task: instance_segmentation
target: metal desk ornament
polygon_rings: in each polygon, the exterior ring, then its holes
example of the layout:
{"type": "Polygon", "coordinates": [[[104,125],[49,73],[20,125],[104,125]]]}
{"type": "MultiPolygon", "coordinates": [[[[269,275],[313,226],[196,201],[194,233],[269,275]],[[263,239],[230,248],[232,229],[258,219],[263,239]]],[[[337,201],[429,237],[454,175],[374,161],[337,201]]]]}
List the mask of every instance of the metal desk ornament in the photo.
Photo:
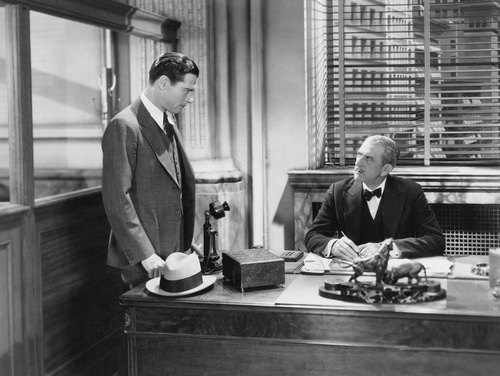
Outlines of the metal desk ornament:
{"type": "Polygon", "coordinates": [[[433,301],[442,299],[446,297],[446,290],[442,289],[439,282],[428,280],[425,268],[420,262],[409,262],[398,265],[388,270],[389,253],[393,245],[393,239],[386,239],[380,246],[376,254],[367,258],[356,259],[352,262],[341,260],[335,260],[341,264],[346,264],[353,268],[354,273],[347,282],[339,279],[327,279],[319,289],[319,295],[328,298],[354,302],[375,303],[416,303],[433,301]],[[366,272],[375,272],[375,282],[361,282],[356,279],[366,272]],[[408,279],[406,284],[397,282],[403,278],[408,279]],[[418,274],[423,271],[425,279],[418,274]]]}
{"type": "Polygon", "coordinates": [[[212,229],[210,222],[210,216],[217,220],[225,216],[225,212],[231,209],[226,201],[222,205],[219,201],[215,201],[209,204],[209,209],[204,212],[205,218],[205,222],[203,226],[203,259],[201,263],[202,274],[208,274],[213,273],[222,269],[222,265],[220,261],[220,257],[217,253],[216,241],[216,237],[218,234],[217,230],[212,229]]]}

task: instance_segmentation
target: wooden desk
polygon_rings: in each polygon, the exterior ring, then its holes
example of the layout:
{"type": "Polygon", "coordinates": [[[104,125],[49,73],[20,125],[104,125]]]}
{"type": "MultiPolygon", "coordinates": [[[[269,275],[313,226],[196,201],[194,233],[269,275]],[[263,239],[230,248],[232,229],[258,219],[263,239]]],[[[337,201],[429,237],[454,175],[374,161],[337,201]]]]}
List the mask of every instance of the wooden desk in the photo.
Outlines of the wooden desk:
{"type": "Polygon", "coordinates": [[[175,299],[155,296],[140,286],[122,295],[121,300],[125,313],[125,332],[128,346],[128,371],[130,376],[187,375],[342,375],[475,375],[497,375],[500,368],[500,302],[493,299],[487,280],[442,279],[448,295],[445,301],[407,305],[376,305],[339,302],[317,296],[318,288],[327,277],[286,274],[286,286],[240,292],[220,277],[211,290],[200,295],[175,299]]]}

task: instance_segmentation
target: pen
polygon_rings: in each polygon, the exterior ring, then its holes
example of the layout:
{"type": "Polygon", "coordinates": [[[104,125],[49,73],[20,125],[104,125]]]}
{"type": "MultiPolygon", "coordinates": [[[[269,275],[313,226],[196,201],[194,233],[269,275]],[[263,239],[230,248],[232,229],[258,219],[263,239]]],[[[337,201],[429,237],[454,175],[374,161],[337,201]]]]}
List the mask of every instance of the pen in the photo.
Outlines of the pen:
{"type": "MultiPolygon", "coordinates": [[[[353,251],[358,255],[356,256],[361,257],[361,255],[358,250],[353,249],[353,251]]],[[[340,232],[342,235],[343,236],[349,239],[345,233],[341,230],[340,232]]]]}

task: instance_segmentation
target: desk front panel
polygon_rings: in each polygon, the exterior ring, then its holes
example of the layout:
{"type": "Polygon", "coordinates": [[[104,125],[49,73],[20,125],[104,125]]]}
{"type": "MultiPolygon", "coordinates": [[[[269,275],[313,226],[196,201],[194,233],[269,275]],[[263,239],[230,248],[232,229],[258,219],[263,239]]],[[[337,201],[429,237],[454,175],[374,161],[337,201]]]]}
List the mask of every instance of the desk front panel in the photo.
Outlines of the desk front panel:
{"type": "MultiPolygon", "coordinates": [[[[467,307],[466,297],[455,295],[463,290],[462,281],[449,281],[448,288],[455,292],[447,298],[447,307],[433,308],[403,307],[398,310],[388,305],[352,304],[348,306],[295,305],[275,304],[295,281],[306,276],[287,275],[285,286],[241,292],[219,279],[211,290],[198,296],[174,299],[153,296],[142,288],[135,289],[121,297],[127,320],[126,332],[129,350],[129,375],[187,374],[278,375],[332,374],[332,370],[339,370],[340,374],[369,375],[417,374],[492,375],[500,366],[500,317],[495,311],[482,313],[467,307]]],[[[471,292],[465,289],[465,294],[478,292],[472,283],[471,292]]],[[[307,276],[318,280],[325,277],[307,276]]]]}

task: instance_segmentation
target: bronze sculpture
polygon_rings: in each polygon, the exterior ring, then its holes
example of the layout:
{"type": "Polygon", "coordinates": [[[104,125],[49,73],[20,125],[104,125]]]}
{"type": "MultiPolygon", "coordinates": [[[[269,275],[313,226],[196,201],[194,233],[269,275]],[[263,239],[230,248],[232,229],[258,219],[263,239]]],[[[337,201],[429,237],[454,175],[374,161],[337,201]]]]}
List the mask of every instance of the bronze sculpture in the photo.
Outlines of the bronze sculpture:
{"type": "Polygon", "coordinates": [[[442,289],[439,282],[428,280],[426,269],[421,263],[414,261],[403,262],[388,269],[389,253],[393,246],[393,239],[389,238],[380,243],[380,246],[376,254],[370,257],[356,259],[352,262],[337,260],[340,264],[346,264],[353,268],[354,273],[347,282],[339,279],[327,279],[319,289],[319,294],[324,297],[334,299],[357,302],[374,303],[417,303],[438,300],[446,297],[446,290],[442,289]],[[357,281],[359,277],[366,273],[375,273],[375,282],[357,281]],[[406,284],[397,282],[403,278],[409,278],[406,284]],[[423,270],[425,278],[423,281],[420,274],[423,270]]]}

